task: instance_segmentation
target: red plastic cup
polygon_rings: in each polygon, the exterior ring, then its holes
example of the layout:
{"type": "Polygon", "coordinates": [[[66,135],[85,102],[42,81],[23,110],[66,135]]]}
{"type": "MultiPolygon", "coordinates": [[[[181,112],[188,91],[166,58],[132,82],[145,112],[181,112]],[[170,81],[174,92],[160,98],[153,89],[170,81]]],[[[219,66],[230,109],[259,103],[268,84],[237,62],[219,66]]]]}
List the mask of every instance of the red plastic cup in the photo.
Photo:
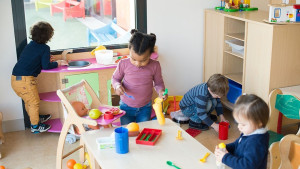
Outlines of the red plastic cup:
{"type": "Polygon", "coordinates": [[[229,123],[227,122],[220,122],[219,125],[219,139],[222,140],[227,140],[228,138],[228,133],[229,123]]]}
{"type": "Polygon", "coordinates": [[[113,113],[110,111],[108,111],[104,113],[104,119],[107,120],[115,118],[114,117],[113,113]]]}

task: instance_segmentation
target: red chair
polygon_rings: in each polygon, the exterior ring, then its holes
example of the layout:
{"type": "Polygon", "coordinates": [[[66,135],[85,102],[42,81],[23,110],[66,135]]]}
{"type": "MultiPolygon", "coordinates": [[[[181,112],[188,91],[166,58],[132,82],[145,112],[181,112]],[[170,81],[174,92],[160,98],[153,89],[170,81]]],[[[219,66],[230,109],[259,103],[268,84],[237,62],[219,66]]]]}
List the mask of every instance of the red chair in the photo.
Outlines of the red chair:
{"type": "Polygon", "coordinates": [[[68,18],[80,17],[85,18],[85,4],[84,0],[82,0],[79,2],[78,2],[74,0],[65,0],[61,2],[56,4],[51,4],[50,11],[51,15],[53,16],[54,13],[58,13],[62,12],[63,14],[64,22],[68,18]]]}

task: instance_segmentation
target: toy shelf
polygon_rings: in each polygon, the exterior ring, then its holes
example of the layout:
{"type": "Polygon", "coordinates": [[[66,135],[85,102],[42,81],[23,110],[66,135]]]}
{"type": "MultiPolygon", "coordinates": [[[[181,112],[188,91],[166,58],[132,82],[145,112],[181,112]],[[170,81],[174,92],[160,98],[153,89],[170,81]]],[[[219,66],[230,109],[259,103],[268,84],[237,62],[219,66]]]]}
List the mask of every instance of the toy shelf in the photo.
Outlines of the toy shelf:
{"type": "Polygon", "coordinates": [[[224,36],[235,39],[242,41],[244,41],[245,37],[245,33],[229,33],[224,36]]]}
{"type": "Polygon", "coordinates": [[[60,133],[62,129],[62,124],[60,118],[56,118],[58,119],[51,119],[45,122],[45,124],[47,124],[51,125],[51,128],[46,132],[59,133],[60,133]]]}
{"type": "Polygon", "coordinates": [[[228,78],[228,79],[232,79],[231,80],[236,82],[240,84],[242,84],[243,77],[243,73],[241,72],[239,73],[225,74],[224,76],[228,78]]]}
{"type": "Polygon", "coordinates": [[[46,101],[49,102],[61,102],[61,101],[58,96],[57,97],[56,91],[51,92],[39,93],[40,100],[46,101]]]}
{"type": "Polygon", "coordinates": [[[237,53],[233,53],[232,51],[226,50],[224,52],[237,57],[243,59],[243,56],[237,53]]]}

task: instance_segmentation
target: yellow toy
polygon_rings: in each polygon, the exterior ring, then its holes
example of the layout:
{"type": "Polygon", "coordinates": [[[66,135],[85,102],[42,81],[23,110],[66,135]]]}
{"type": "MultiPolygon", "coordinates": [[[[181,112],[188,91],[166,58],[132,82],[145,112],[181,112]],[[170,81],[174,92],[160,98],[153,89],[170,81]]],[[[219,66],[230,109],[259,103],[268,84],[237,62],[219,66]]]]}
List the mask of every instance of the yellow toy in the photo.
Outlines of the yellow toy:
{"type": "Polygon", "coordinates": [[[176,138],[178,140],[182,140],[183,139],[182,136],[182,131],[180,130],[178,130],[178,134],[176,138]]]}
{"type": "Polygon", "coordinates": [[[202,159],[198,160],[203,163],[206,162],[206,158],[210,155],[209,151],[208,153],[206,153],[204,157],[202,159]]]}
{"type": "Polygon", "coordinates": [[[101,45],[99,46],[93,50],[91,52],[92,55],[95,55],[95,52],[98,50],[106,50],[106,47],[101,45]]]}
{"type": "Polygon", "coordinates": [[[153,108],[155,112],[158,122],[160,125],[164,125],[165,123],[165,117],[164,117],[162,109],[162,105],[163,99],[162,99],[158,97],[158,99],[157,97],[154,101],[153,108]]]}

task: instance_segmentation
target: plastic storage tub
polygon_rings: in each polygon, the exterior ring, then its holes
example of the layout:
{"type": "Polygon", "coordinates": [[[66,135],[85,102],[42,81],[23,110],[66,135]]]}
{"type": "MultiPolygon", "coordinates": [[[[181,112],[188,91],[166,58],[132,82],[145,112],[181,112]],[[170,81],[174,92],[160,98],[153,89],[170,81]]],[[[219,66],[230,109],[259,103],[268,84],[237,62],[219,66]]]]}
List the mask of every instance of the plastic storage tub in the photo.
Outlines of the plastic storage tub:
{"type": "Polygon", "coordinates": [[[227,96],[228,101],[234,104],[236,100],[242,93],[242,85],[239,84],[229,79],[228,78],[229,84],[229,90],[227,96]]]}
{"type": "Polygon", "coordinates": [[[244,42],[239,40],[233,39],[231,40],[225,40],[226,43],[230,46],[231,46],[233,54],[234,53],[236,53],[243,56],[244,54],[244,42]]]}

